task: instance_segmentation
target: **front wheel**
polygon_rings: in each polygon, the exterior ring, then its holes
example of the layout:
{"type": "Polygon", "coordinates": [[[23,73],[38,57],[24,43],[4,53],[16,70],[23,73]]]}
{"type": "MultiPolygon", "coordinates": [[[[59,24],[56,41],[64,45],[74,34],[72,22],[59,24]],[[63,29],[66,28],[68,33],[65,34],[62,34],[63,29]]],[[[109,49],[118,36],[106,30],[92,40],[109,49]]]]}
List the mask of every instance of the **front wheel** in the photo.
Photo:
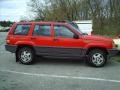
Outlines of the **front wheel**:
{"type": "Polygon", "coordinates": [[[101,67],[105,65],[107,61],[107,55],[103,50],[97,49],[93,49],[95,50],[91,50],[88,55],[88,63],[93,66],[97,67],[101,67]]]}
{"type": "Polygon", "coordinates": [[[34,60],[34,53],[32,49],[28,47],[22,47],[24,48],[20,48],[17,52],[16,56],[18,60],[19,61],[23,64],[31,64],[34,60]]]}

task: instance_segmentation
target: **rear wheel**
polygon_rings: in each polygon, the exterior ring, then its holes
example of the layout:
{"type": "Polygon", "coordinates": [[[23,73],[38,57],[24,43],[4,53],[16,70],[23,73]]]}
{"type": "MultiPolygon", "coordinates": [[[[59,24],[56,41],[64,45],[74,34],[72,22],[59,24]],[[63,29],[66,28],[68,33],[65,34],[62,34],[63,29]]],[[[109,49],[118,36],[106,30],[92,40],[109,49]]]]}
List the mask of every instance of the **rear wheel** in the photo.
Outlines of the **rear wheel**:
{"type": "Polygon", "coordinates": [[[93,49],[95,50],[91,50],[88,55],[88,63],[93,66],[97,67],[101,67],[105,65],[107,61],[107,55],[103,50],[97,49],[93,49]]]}
{"type": "Polygon", "coordinates": [[[23,64],[29,64],[33,63],[34,59],[34,55],[35,57],[34,52],[31,48],[27,47],[23,47],[21,48],[17,51],[16,56],[18,60],[19,61],[23,64]]]}

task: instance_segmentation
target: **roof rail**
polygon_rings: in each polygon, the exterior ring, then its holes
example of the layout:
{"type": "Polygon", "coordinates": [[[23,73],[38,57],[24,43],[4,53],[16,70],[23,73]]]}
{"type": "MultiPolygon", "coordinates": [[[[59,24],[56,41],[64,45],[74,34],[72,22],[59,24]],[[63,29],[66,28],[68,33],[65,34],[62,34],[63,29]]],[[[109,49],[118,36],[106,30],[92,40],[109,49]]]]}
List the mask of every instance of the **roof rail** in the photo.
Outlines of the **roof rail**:
{"type": "Polygon", "coordinates": [[[68,22],[72,22],[68,20],[59,20],[61,21],[56,21],[59,22],[65,23],[68,22]]]}

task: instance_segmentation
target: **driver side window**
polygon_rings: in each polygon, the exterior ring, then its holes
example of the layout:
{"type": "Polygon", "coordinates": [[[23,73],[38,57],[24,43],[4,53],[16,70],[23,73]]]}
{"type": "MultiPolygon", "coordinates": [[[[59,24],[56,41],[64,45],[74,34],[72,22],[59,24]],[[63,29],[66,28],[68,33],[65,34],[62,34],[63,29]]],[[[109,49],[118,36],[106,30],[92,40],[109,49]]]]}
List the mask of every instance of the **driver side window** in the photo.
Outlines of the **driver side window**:
{"type": "Polygon", "coordinates": [[[54,28],[55,33],[55,37],[60,37],[73,38],[74,37],[74,33],[68,28],[62,25],[55,25],[54,28]]]}

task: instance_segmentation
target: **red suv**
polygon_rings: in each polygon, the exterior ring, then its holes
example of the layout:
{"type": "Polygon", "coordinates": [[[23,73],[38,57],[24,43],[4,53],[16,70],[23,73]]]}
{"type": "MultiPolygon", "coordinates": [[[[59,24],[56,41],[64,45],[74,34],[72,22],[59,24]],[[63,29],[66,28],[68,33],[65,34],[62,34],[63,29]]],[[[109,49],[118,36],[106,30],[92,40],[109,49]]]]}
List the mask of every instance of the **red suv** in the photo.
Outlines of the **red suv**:
{"type": "Polygon", "coordinates": [[[22,63],[23,64],[31,64],[34,60],[37,54],[38,55],[43,56],[62,57],[67,57],[76,58],[87,57],[86,60],[89,64],[93,66],[100,67],[105,65],[108,57],[117,54],[118,50],[117,51],[116,46],[114,43],[111,39],[98,36],[88,35],[83,34],[78,29],[67,23],[55,22],[17,22],[19,23],[15,23],[11,28],[8,34],[6,39],[6,43],[5,47],[7,51],[9,51],[16,54],[16,60],[22,63]]]}

